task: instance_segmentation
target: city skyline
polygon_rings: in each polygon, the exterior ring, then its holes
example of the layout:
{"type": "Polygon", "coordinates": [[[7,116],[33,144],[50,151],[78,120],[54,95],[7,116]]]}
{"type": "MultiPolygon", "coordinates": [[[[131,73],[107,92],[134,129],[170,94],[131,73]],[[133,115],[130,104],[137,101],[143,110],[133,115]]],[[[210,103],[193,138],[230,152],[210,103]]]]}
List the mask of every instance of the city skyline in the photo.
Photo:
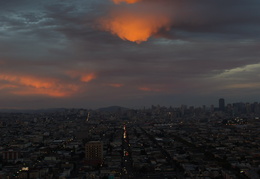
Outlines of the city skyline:
{"type": "Polygon", "coordinates": [[[253,103],[260,101],[260,85],[259,78],[260,62],[259,57],[260,13],[258,9],[260,3],[255,0],[228,2],[224,1],[188,0],[184,1],[172,0],[157,1],[153,0],[117,0],[85,1],[81,0],[69,1],[48,0],[44,1],[15,0],[11,1],[4,0],[0,2],[0,50],[0,109],[25,109],[54,108],[60,107],[73,108],[97,108],[115,105],[133,108],[152,105],[171,106],[179,106],[183,104],[194,106],[211,105],[218,106],[218,99],[223,98],[226,104],[240,101],[253,103]]]}

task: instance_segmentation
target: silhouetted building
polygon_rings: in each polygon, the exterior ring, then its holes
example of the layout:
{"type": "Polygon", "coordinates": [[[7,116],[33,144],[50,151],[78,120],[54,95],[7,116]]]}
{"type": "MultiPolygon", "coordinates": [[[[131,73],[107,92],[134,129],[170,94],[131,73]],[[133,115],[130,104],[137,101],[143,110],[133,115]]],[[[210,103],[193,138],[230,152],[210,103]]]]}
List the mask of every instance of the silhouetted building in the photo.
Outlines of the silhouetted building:
{"type": "Polygon", "coordinates": [[[20,159],[21,153],[18,151],[11,150],[7,151],[3,151],[2,153],[2,157],[4,161],[10,161],[8,162],[13,161],[14,161],[18,159],[19,157],[20,159]]]}
{"type": "Polygon", "coordinates": [[[90,165],[98,165],[102,164],[103,160],[103,143],[99,141],[91,141],[87,143],[86,143],[85,147],[85,151],[86,163],[90,165]]]}
{"type": "Polygon", "coordinates": [[[210,112],[214,112],[215,109],[213,104],[212,106],[211,104],[210,108],[210,112]]]}
{"type": "Polygon", "coordinates": [[[225,100],[222,98],[220,98],[219,101],[219,109],[220,111],[224,111],[225,109],[225,100]]]}

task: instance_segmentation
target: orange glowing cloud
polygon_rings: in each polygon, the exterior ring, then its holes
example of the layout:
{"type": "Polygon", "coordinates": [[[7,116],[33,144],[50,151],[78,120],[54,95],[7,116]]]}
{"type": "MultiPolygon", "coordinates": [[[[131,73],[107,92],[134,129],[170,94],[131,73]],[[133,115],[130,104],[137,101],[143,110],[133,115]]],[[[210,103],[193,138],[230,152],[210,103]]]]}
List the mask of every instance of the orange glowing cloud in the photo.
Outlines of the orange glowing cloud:
{"type": "Polygon", "coordinates": [[[77,92],[77,87],[75,86],[66,86],[66,89],[64,85],[64,89],[56,88],[45,89],[41,88],[39,89],[31,88],[21,89],[16,91],[10,92],[13,94],[23,96],[40,95],[42,95],[47,96],[60,98],[61,97],[66,97],[71,96],[76,90],[77,92]]]}
{"type": "Polygon", "coordinates": [[[117,83],[112,83],[114,84],[109,84],[109,86],[117,88],[119,88],[125,85],[117,83]]]}
{"type": "Polygon", "coordinates": [[[114,0],[112,1],[116,4],[120,4],[121,2],[125,2],[129,4],[133,4],[142,0],[114,0]]]}
{"type": "Polygon", "coordinates": [[[65,72],[68,73],[66,74],[72,78],[74,78],[78,79],[82,82],[86,82],[86,83],[91,81],[97,78],[97,77],[96,73],[86,73],[78,71],[69,71],[65,72]]]}
{"type": "Polygon", "coordinates": [[[151,92],[159,92],[163,90],[157,89],[155,89],[147,87],[140,87],[138,88],[140,91],[151,92]]]}
{"type": "Polygon", "coordinates": [[[103,30],[108,31],[124,40],[127,40],[133,42],[140,43],[148,40],[151,36],[156,35],[159,31],[163,29],[165,30],[169,30],[171,22],[169,18],[168,17],[161,14],[146,13],[139,13],[133,12],[130,13],[121,11],[121,12],[114,14],[108,18],[104,18],[99,21],[103,30]]]}
{"type": "Polygon", "coordinates": [[[95,79],[96,77],[97,76],[93,73],[89,73],[91,74],[85,74],[81,76],[81,81],[84,82],[89,82],[95,79]]]}
{"type": "Polygon", "coordinates": [[[147,87],[140,87],[139,90],[144,91],[152,91],[152,89],[147,87]]]}
{"type": "Polygon", "coordinates": [[[17,88],[17,86],[15,85],[8,84],[4,84],[0,86],[0,90],[7,89],[17,88]]]}
{"type": "Polygon", "coordinates": [[[53,80],[48,79],[42,80],[44,79],[38,79],[34,77],[26,76],[20,76],[4,74],[0,74],[0,80],[7,81],[22,85],[26,86],[30,86],[36,88],[49,88],[55,84],[53,80]]]}
{"type": "Polygon", "coordinates": [[[0,82],[2,81],[9,84],[4,84],[2,89],[1,87],[0,90],[7,89],[9,89],[9,93],[15,94],[18,95],[42,95],[54,97],[64,97],[69,96],[76,92],[78,90],[78,86],[59,82],[59,80],[52,78],[39,78],[31,76],[25,75],[18,75],[4,74],[0,74],[0,82]]]}

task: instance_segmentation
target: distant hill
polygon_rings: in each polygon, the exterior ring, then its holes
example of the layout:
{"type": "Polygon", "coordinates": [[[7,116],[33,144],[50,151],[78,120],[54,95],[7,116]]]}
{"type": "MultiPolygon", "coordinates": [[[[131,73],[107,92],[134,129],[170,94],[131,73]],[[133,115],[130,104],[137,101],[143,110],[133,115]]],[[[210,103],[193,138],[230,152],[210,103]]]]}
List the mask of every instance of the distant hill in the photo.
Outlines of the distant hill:
{"type": "MultiPolygon", "coordinates": [[[[0,112],[5,113],[48,113],[59,112],[63,112],[67,110],[69,110],[69,107],[68,109],[66,108],[49,108],[45,109],[0,109],[0,112]]],[[[96,109],[96,111],[103,112],[117,112],[121,110],[122,111],[126,111],[130,109],[124,107],[118,106],[110,106],[108,107],[100,108],[96,109]]]]}
{"type": "Polygon", "coordinates": [[[124,110],[122,111],[128,110],[128,108],[117,106],[108,106],[110,107],[106,107],[97,109],[97,111],[104,112],[116,112],[120,110],[124,110]]]}
{"type": "Polygon", "coordinates": [[[50,113],[59,111],[59,112],[67,110],[64,108],[51,108],[49,109],[0,109],[0,112],[7,113],[50,113]]]}

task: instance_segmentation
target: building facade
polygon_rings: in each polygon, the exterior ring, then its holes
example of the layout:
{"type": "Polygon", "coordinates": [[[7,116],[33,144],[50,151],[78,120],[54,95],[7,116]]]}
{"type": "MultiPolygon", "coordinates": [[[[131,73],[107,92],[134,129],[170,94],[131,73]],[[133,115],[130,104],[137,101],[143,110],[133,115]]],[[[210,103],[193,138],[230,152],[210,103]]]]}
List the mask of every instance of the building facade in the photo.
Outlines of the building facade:
{"type": "Polygon", "coordinates": [[[102,164],[103,160],[103,143],[99,141],[91,141],[87,143],[86,142],[85,149],[85,153],[86,163],[90,165],[98,165],[102,164]]]}

